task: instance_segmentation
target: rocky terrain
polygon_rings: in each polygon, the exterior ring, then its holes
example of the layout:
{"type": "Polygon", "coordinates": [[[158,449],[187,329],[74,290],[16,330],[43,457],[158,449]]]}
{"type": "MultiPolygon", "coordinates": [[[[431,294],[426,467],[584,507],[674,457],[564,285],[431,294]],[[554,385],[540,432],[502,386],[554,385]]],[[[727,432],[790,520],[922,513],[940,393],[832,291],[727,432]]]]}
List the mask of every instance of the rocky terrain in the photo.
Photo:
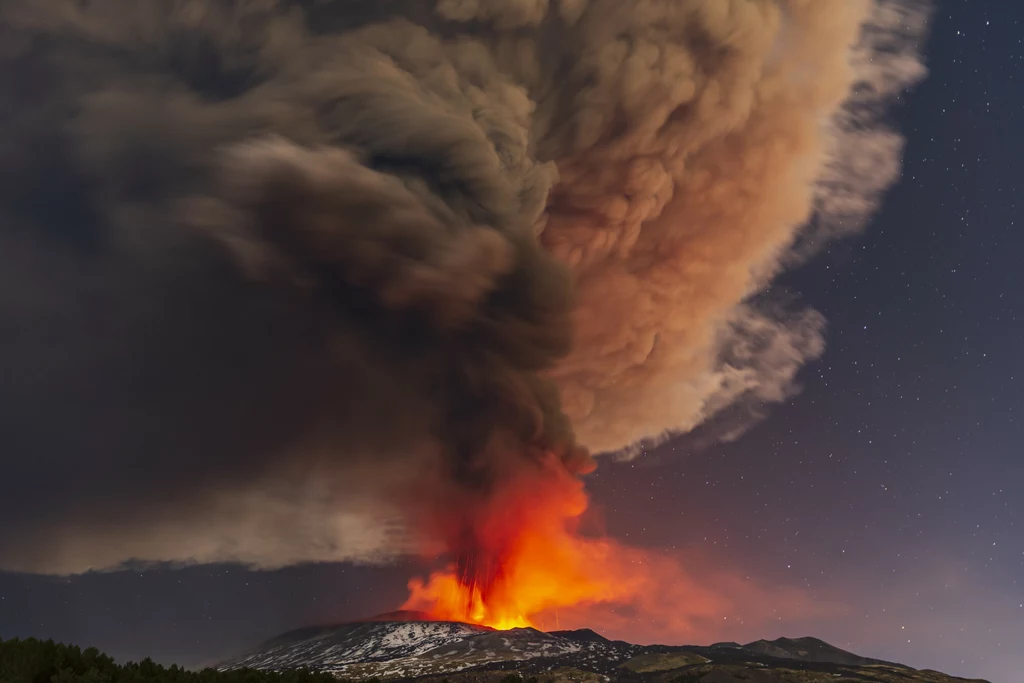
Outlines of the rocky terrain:
{"type": "Polygon", "coordinates": [[[644,646],[609,640],[590,630],[543,632],[528,628],[499,631],[471,624],[423,620],[417,613],[395,613],[366,621],[292,631],[260,645],[251,652],[220,665],[221,670],[248,668],[271,671],[305,668],[328,672],[346,680],[375,678],[408,681],[463,683],[497,683],[513,675],[546,683],[569,681],[581,683],[724,683],[815,683],[819,682],[870,683],[964,683],[965,679],[855,655],[813,638],[762,640],[747,644],[721,643],[710,646],[644,646]]]}

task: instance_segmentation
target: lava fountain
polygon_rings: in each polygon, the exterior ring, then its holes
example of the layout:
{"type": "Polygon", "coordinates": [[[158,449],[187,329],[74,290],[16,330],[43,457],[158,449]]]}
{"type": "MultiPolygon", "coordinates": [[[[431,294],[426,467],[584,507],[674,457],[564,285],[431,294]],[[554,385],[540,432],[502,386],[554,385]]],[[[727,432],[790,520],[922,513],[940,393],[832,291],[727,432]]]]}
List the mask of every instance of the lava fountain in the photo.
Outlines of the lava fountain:
{"type": "Polygon", "coordinates": [[[409,596],[400,609],[428,613],[432,619],[480,624],[498,629],[532,627],[545,630],[588,627],[614,637],[627,637],[634,642],[679,642],[696,637],[717,639],[756,638],[760,625],[782,619],[836,618],[846,613],[843,605],[811,596],[800,588],[782,585],[764,586],[713,558],[664,550],[655,551],[619,542],[600,533],[587,513],[589,501],[577,469],[552,456],[535,467],[521,468],[495,490],[472,501],[454,497],[444,509],[450,511],[441,521],[422,514],[433,537],[441,540],[449,563],[441,570],[409,582],[409,596]]]}
{"type": "Polygon", "coordinates": [[[426,579],[416,578],[409,582],[410,594],[402,609],[424,611],[439,620],[468,622],[503,629],[532,626],[556,616],[559,608],[621,601],[637,593],[642,579],[631,574],[616,557],[618,546],[608,538],[583,535],[580,531],[581,519],[589,504],[582,482],[553,457],[535,471],[519,476],[474,508],[473,514],[446,521],[446,544],[453,561],[442,571],[435,572],[426,579]]]}

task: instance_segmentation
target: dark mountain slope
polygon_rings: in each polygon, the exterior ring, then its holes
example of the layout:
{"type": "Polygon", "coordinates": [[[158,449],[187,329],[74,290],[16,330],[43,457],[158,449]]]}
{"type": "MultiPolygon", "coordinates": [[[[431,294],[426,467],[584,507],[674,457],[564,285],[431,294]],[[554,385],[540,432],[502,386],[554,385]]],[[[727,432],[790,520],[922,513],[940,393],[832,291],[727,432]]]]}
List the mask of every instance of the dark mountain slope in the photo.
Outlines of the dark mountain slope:
{"type": "Polygon", "coordinates": [[[464,623],[410,620],[403,613],[397,621],[380,618],[350,624],[293,631],[265,643],[252,652],[221,665],[222,671],[246,668],[274,671],[303,668],[329,672],[346,679],[378,678],[423,683],[501,683],[512,674],[538,679],[538,683],[703,683],[833,683],[962,683],[966,680],[858,656],[814,638],[763,640],[747,644],[719,643],[712,646],[640,646],[621,641],[612,641],[589,629],[548,632],[527,628],[500,631],[464,623]]]}
{"type": "Polygon", "coordinates": [[[772,657],[783,659],[794,659],[807,662],[822,662],[855,665],[890,664],[884,661],[862,657],[833,646],[817,638],[807,637],[792,639],[783,637],[772,641],[760,640],[743,645],[745,649],[772,657]]]}

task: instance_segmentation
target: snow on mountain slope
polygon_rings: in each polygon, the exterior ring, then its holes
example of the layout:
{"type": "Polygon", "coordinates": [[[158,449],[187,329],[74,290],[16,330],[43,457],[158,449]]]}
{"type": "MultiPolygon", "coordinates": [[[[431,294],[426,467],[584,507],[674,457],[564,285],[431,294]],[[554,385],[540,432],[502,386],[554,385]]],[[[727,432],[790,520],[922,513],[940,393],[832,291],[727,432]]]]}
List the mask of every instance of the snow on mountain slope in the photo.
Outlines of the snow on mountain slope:
{"type": "Polygon", "coordinates": [[[354,664],[364,664],[374,662],[391,662],[408,658],[413,658],[447,644],[471,636],[487,633],[492,629],[463,623],[428,621],[387,622],[375,621],[293,631],[257,647],[255,651],[222,665],[221,670],[241,668],[276,670],[303,668],[342,672],[354,664]]]}
{"type": "Polygon", "coordinates": [[[461,623],[428,621],[414,622],[393,622],[371,621],[295,631],[265,643],[250,653],[221,665],[222,670],[245,668],[272,670],[310,668],[351,677],[412,677],[444,672],[454,672],[495,662],[519,662],[538,659],[557,660],[560,665],[581,665],[593,670],[611,667],[633,655],[636,646],[604,640],[578,639],[545,633],[531,628],[502,631],[461,623]]]}
{"type": "Polygon", "coordinates": [[[901,665],[860,657],[813,638],[762,640],[744,646],[733,643],[699,646],[634,645],[623,641],[611,641],[588,629],[545,633],[529,627],[502,631],[463,623],[415,620],[425,615],[401,612],[388,614],[368,621],[293,631],[265,643],[248,654],[219,666],[221,670],[248,668],[277,671],[306,668],[332,673],[348,680],[384,679],[430,683],[446,678],[457,683],[501,683],[510,671],[537,678],[544,683],[637,683],[757,681],[761,683],[830,683],[839,679],[853,683],[974,683],[930,671],[917,671],[901,665]]]}

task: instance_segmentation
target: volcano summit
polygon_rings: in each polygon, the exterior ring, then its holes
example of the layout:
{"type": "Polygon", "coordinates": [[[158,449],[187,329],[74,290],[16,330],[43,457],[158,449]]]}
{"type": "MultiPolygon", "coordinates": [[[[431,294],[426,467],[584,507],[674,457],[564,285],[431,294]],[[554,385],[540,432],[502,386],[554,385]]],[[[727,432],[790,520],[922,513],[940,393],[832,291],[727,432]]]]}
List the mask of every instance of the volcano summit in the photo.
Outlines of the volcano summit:
{"type": "Polygon", "coordinates": [[[305,668],[332,673],[343,679],[444,680],[454,683],[499,681],[512,674],[546,681],[688,683],[727,683],[743,681],[762,683],[813,683],[829,681],[885,683],[954,683],[967,680],[928,670],[916,670],[900,664],[861,657],[814,638],[762,640],[742,645],[735,643],[719,643],[709,646],[638,645],[607,639],[589,629],[543,632],[529,627],[498,631],[489,627],[458,622],[420,620],[424,615],[406,611],[386,614],[363,621],[291,631],[266,642],[246,654],[220,665],[221,670],[248,668],[277,671],[305,668]]]}

